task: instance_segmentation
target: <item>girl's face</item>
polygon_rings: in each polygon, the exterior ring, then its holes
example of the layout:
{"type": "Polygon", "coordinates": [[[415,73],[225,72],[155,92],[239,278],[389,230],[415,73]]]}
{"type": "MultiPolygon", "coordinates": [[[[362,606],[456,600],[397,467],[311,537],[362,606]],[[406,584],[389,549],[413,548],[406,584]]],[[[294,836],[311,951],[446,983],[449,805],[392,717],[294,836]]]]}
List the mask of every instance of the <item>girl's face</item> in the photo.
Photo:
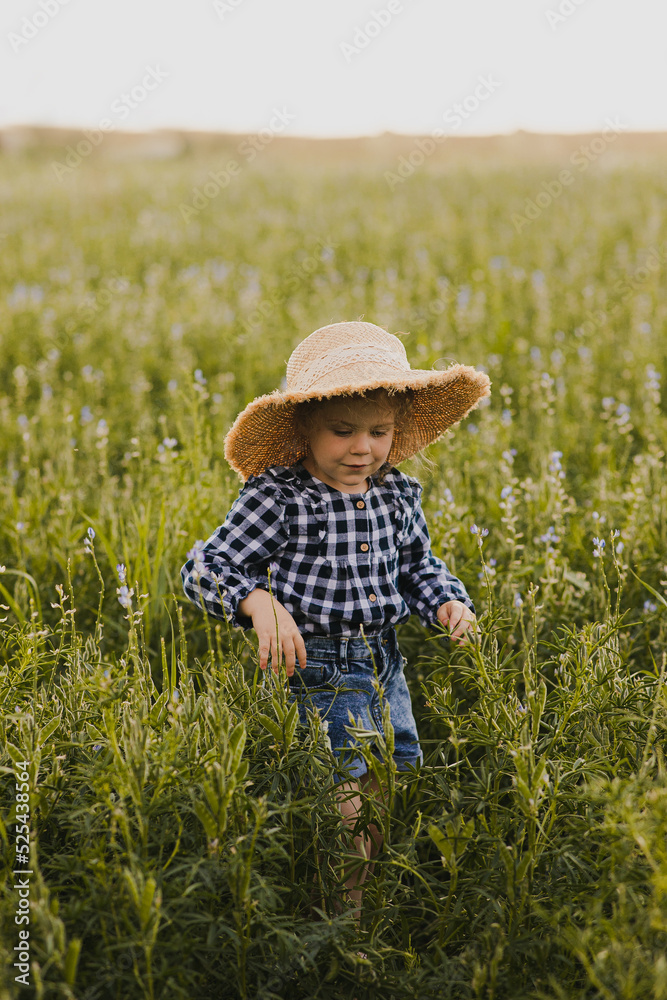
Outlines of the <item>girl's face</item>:
{"type": "Polygon", "coordinates": [[[342,400],[332,399],[324,402],[315,426],[309,435],[309,455],[301,462],[312,475],[334,488],[346,493],[366,492],[366,478],[374,474],[386,461],[392,445],[394,426],[393,412],[371,400],[342,400]]]}

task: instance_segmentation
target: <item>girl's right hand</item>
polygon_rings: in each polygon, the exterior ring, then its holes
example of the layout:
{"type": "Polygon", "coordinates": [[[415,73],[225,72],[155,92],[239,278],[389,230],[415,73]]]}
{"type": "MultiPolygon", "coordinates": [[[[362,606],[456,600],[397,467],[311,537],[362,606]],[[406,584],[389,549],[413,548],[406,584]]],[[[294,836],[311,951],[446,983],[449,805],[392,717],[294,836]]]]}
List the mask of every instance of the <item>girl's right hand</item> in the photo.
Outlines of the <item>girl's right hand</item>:
{"type": "Polygon", "coordinates": [[[251,618],[259,641],[259,665],[262,670],[267,669],[269,652],[271,653],[272,669],[278,675],[280,662],[284,658],[287,676],[292,677],[298,659],[300,668],[306,668],[306,650],[303,638],[291,614],[274,598],[267,592],[258,587],[239,603],[238,611],[251,618]],[[279,639],[279,650],[277,643],[277,630],[279,639]]]}

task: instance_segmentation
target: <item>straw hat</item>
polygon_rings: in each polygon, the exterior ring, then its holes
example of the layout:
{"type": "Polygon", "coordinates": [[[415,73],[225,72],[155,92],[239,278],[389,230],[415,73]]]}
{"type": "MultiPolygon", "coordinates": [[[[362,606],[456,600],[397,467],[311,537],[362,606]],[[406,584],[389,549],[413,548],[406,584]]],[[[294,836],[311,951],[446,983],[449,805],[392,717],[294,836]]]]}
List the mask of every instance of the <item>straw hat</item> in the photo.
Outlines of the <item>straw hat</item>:
{"type": "Polygon", "coordinates": [[[225,438],[224,457],[244,481],[272,466],[290,466],[308,455],[308,442],[295,430],[295,405],[306,400],[328,398],[384,387],[391,393],[409,388],[414,390],[414,410],[408,425],[395,429],[388,462],[395,465],[414,455],[467,415],[491,390],[488,376],[472,367],[454,363],[446,370],[411,370],[402,341],[378,326],[365,322],[341,322],[318,329],[303,340],[292,353],[287,365],[285,389],[255,398],[237,417],[225,438]]]}

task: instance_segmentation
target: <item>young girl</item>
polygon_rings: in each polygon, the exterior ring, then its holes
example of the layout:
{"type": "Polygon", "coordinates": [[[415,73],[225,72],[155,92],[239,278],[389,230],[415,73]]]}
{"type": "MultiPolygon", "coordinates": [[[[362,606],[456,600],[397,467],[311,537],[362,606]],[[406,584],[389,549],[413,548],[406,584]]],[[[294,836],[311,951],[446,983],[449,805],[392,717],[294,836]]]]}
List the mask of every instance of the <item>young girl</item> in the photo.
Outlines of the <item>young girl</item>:
{"type": "MultiPolygon", "coordinates": [[[[411,370],[402,341],[372,323],[348,322],[322,327],[299,344],[288,361],[285,389],[254,399],[236,419],[225,440],[225,457],[245,482],[225,521],[205,543],[198,542],[181,572],[186,595],[209,614],[246,629],[252,626],[258,637],[260,667],[277,669],[284,660],[291,696],[297,698],[302,722],[306,723],[306,707],[316,708],[327,723],[329,740],[341,768],[337,797],[346,826],[354,827],[360,810],[360,780],[375,793],[382,793],[348,731],[350,715],[384,735],[376,672],[394,731],[394,759],[399,770],[423,762],[395,627],[414,613],[425,626],[446,625],[453,641],[462,641],[475,620],[473,604],[464,586],[433,553],[420,501],[422,485],[394,468],[466,416],[489,391],[489,377],[469,366],[453,365],[446,371],[411,370]]],[[[368,836],[354,837],[361,863],[345,879],[349,896],[359,916],[362,888],[381,843],[379,831],[371,825],[368,836]]]]}

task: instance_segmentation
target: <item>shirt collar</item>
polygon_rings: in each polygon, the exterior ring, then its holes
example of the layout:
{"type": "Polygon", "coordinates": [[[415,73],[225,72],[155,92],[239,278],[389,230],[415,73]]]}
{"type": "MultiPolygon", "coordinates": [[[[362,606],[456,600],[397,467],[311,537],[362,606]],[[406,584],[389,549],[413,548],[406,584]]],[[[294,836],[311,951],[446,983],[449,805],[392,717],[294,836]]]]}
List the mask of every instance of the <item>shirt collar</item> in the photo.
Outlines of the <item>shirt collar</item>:
{"type": "MultiPolygon", "coordinates": [[[[332,487],[313,476],[303,464],[300,460],[290,467],[300,480],[310,487],[314,487],[323,492],[326,490],[340,492],[344,495],[358,495],[356,494],[346,494],[332,487]]],[[[374,487],[378,488],[378,477],[382,468],[369,477],[370,481],[370,486],[368,492],[374,487]]]]}

